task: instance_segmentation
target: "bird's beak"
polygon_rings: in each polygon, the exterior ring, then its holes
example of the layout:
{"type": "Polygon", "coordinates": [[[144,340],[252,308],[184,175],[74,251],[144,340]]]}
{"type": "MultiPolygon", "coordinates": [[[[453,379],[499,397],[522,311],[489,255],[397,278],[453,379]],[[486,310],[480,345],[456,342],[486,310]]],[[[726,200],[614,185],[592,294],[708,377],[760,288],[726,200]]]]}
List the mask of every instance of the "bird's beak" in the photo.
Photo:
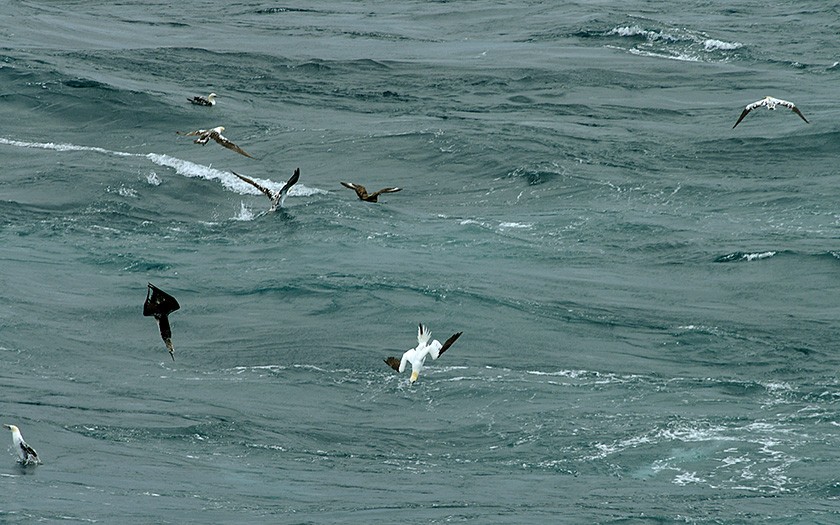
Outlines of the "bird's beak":
{"type": "Polygon", "coordinates": [[[410,378],[410,382],[413,383],[418,379],[419,374],[417,371],[413,371],[410,378]]]}
{"type": "Polygon", "coordinates": [[[2,425],[6,428],[6,429],[11,430],[11,425],[7,424],[2,425]]]}

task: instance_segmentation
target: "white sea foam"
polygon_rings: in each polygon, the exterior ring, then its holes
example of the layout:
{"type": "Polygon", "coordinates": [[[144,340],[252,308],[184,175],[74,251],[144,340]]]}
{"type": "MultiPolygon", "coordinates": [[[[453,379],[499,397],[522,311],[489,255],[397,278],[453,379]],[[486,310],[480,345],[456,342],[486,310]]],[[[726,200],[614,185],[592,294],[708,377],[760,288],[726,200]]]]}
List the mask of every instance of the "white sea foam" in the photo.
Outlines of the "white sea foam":
{"type": "Polygon", "coordinates": [[[720,50],[727,51],[737,49],[743,46],[738,42],[727,42],[719,40],[713,39],[706,39],[703,43],[706,51],[711,51],[720,50]]]}
{"type": "Polygon", "coordinates": [[[241,221],[250,221],[254,219],[255,215],[252,210],[247,207],[244,202],[241,202],[240,212],[231,219],[241,221]]]}

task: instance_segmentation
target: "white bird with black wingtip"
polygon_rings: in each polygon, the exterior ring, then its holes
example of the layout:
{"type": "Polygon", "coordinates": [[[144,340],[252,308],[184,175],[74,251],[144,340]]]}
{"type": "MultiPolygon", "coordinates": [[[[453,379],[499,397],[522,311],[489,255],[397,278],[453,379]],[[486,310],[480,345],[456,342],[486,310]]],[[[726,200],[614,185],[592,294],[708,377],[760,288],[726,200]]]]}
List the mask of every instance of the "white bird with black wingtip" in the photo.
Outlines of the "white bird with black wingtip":
{"type": "Polygon", "coordinates": [[[3,426],[12,432],[12,436],[13,446],[19,458],[19,461],[24,464],[33,464],[40,463],[36,451],[25,442],[18,427],[16,425],[4,424],[3,426]]]}
{"type": "Polygon", "coordinates": [[[746,105],[739,118],[733,126],[733,129],[754,109],[761,107],[765,107],[769,110],[775,110],[777,106],[782,106],[790,109],[800,117],[804,121],[809,124],[809,122],[795,104],[791,102],[769,96],[765,96],[763,99],[746,105]]]}
{"type": "Polygon", "coordinates": [[[403,354],[401,360],[394,357],[389,357],[383,360],[392,368],[399,373],[404,372],[407,363],[411,364],[412,370],[410,381],[413,384],[417,379],[424,366],[425,359],[429,356],[434,360],[438,359],[464,332],[457,332],[450,337],[442,344],[437,340],[433,340],[430,344],[431,332],[420,322],[417,337],[418,345],[414,348],[407,351],[403,354]]]}

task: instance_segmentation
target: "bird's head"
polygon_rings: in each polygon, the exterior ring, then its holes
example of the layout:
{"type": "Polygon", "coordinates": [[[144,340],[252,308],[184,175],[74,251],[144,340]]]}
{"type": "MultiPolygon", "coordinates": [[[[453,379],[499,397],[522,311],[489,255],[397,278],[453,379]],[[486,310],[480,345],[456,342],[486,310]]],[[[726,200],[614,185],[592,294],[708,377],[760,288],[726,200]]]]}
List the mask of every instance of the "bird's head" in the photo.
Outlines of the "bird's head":
{"type": "Polygon", "coordinates": [[[217,95],[216,93],[211,93],[208,95],[208,99],[212,99],[218,96],[217,95]]]}
{"type": "Polygon", "coordinates": [[[411,375],[410,378],[410,383],[412,383],[412,384],[417,381],[419,374],[419,372],[415,370],[413,370],[411,375]]]}
{"type": "Polygon", "coordinates": [[[9,430],[13,432],[19,432],[18,426],[7,424],[2,425],[9,430]]]}

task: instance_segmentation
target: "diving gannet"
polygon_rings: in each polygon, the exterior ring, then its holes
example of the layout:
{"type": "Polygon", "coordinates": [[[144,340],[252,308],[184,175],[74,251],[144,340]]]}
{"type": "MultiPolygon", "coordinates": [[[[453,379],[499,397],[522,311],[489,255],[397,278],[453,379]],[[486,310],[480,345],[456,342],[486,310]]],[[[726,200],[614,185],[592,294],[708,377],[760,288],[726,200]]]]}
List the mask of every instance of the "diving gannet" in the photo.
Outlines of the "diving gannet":
{"type": "Polygon", "coordinates": [[[365,187],[357,184],[344,182],[340,182],[342,185],[355,191],[359,199],[369,202],[378,202],[378,196],[383,193],[389,193],[401,191],[401,188],[397,187],[386,187],[372,194],[368,194],[365,187]]]}
{"type": "Polygon", "coordinates": [[[180,135],[189,136],[200,136],[193,143],[205,145],[209,139],[212,139],[224,147],[250,158],[255,158],[243,150],[238,146],[220,134],[226,129],[222,125],[208,130],[202,129],[186,133],[178,131],[176,133],[180,135]]]}
{"type": "Polygon", "coordinates": [[[458,332],[454,334],[442,344],[437,340],[433,340],[430,345],[429,342],[431,332],[420,322],[417,337],[418,343],[417,347],[409,350],[404,353],[401,359],[394,357],[389,357],[384,360],[390,367],[400,373],[404,371],[407,362],[411,364],[412,370],[410,382],[413,383],[417,380],[419,373],[423,368],[424,362],[427,356],[431,356],[434,361],[439,357],[461,336],[463,332],[458,332]]]}
{"type": "Polygon", "coordinates": [[[215,93],[211,93],[206,97],[196,96],[186,99],[195,105],[206,106],[214,106],[216,103],[215,99],[218,95],[215,93]]]}
{"type": "Polygon", "coordinates": [[[180,306],[175,298],[159,289],[150,283],[148,283],[147,296],[143,308],[143,316],[154,316],[159,326],[161,336],[174,362],[174,347],[171,341],[171,330],[168,318],[169,314],[179,309],[180,306]]]}
{"type": "Polygon", "coordinates": [[[781,105],[790,109],[799,116],[807,123],[809,122],[797,107],[791,102],[775,98],[767,95],[765,98],[747,105],[744,109],[733,127],[733,129],[745,118],[750,111],[759,107],[765,107],[769,110],[775,110],[777,105],[781,105]]]}
{"type": "Polygon", "coordinates": [[[269,211],[275,211],[279,207],[283,207],[286,196],[289,190],[294,184],[298,182],[300,175],[300,170],[297,168],[290,179],[286,181],[279,191],[275,192],[263,186],[249,178],[232,171],[233,174],[245,182],[254,186],[268,197],[272,203],[269,211]]]}
{"type": "Polygon", "coordinates": [[[26,443],[23,439],[18,426],[7,424],[2,425],[7,429],[11,430],[14,449],[16,450],[20,462],[25,464],[36,463],[40,463],[36,451],[26,443]]]}

